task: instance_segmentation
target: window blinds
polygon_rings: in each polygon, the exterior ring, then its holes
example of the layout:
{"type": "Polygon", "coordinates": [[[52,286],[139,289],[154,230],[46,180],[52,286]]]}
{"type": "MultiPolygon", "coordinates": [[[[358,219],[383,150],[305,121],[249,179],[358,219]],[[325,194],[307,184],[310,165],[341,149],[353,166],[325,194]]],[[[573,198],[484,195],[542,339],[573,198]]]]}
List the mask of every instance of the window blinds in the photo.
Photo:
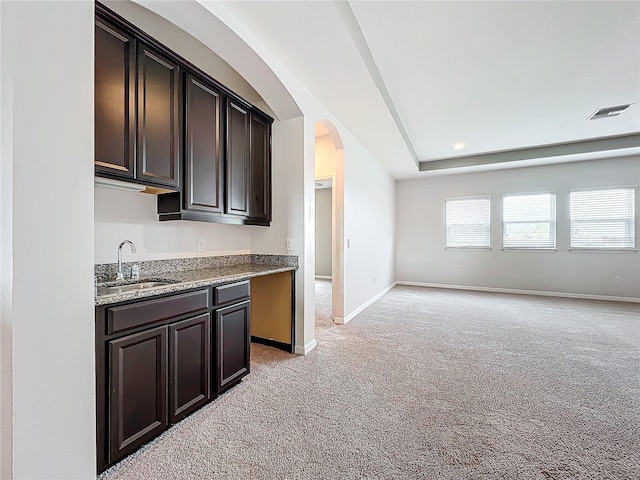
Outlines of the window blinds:
{"type": "Polygon", "coordinates": [[[446,221],[446,248],[490,248],[490,196],[482,196],[480,197],[462,197],[445,199],[446,221]]]}
{"type": "Polygon", "coordinates": [[[571,248],[580,249],[631,249],[635,247],[635,187],[627,187],[598,190],[590,190],[570,191],[571,248]]]}
{"type": "Polygon", "coordinates": [[[552,193],[503,195],[503,248],[536,249],[556,249],[556,196],[552,193]]]}

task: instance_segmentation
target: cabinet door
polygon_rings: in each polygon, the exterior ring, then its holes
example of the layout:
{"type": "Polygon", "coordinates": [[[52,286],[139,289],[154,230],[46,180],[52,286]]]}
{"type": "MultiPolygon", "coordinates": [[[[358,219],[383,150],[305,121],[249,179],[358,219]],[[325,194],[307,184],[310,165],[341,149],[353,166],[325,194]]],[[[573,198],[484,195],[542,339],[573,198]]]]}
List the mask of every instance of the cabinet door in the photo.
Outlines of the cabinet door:
{"type": "Polygon", "coordinates": [[[271,179],[270,136],[271,125],[263,119],[255,114],[251,114],[250,119],[250,180],[249,203],[249,217],[255,219],[271,221],[271,179]]]}
{"type": "Polygon", "coordinates": [[[222,212],[222,179],[223,175],[220,144],[220,93],[212,86],[189,74],[186,77],[185,132],[185,209],[209,212],[222,212]]]}
{"type": "Polygon", "coordinates": [[[112,463],[129,454],[162,432],[168,426],[167,417],[167,327],[163,326],[115,340],[109,342],[110,387],[109,401],[109,462],[112,463]]]}
{"type": "Polygon", "coordinates": [[[245,108],[231,100],[228,100],[226,112],[227,116],[226,167],[226,201],[225,214],[247,217],[249,213],[248,197],[250,177],[249,172],[250,167],[249,146],[249,113],[245,108]]]}
{"type": "Polygon", "coordinates": [[[137,135],[137,179],[176,189],[179,188],[180,135],[179,98],[179,66],[145,45],[138,43],[138,75],[137,110],[138,114],[137,135]]]}
{"type": "Polygon", "coordinates": [[[210,326],[210,314],[207,313],[169,326],[169,368],[170,372],[169,381],[169,423],[175,423],[206,403],[210,397],[210,347],[211,343],[210,326]]]}
{"type": "Polygon", "coordinates": [[[95,106],[94,117],[95,157],[95,172],[130,179],[134,177],[135,121],[135,41],[132,36],[116,28],[100,18],[96,16],[95,29],[95,89],[94,98],[95,106]]]}
{"type": "Polygon", "coordinates": [[[250,371],[250,302],[246,301],[216,311],[216,380],[217,392],[220,393],[235,384],[250,371]]]}

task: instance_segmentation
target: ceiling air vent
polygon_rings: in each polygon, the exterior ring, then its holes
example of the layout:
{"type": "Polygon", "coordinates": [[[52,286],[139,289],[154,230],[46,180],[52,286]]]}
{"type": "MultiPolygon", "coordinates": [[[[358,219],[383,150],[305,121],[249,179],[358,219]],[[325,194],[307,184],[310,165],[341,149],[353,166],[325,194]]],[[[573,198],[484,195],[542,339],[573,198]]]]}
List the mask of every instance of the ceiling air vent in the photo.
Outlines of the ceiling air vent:
{"type": "Polygon", "coordinates": [[[633,104],[626,104],[612,107],[608,107],[600,109],[593,113],[589,118],[589,120],[612,117],[620,115],[623,112],[633,104]]]}

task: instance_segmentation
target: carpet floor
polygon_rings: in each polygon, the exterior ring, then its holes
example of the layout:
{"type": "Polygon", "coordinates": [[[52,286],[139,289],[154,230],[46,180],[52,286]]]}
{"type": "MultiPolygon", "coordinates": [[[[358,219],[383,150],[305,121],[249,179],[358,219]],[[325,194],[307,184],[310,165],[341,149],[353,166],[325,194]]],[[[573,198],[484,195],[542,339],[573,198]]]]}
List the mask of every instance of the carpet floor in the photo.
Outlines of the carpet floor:
{"type": "Polygon", "coordinates": [[[272,348],[252,344],[251,374],[235,387],[99,477],[103,480],[257,479],[640,479],[640,305],[397,286],[348,324],[318,330],[318,347],[307,356],[293,356],[272,348]]]}
{"type": "Polygon", "coordinates": [[[335,325],[331,318],[332,308],[332,281],[327,279],[315,279],[315,325],[316,337],[321,330],[335,326],[335,325]]]}

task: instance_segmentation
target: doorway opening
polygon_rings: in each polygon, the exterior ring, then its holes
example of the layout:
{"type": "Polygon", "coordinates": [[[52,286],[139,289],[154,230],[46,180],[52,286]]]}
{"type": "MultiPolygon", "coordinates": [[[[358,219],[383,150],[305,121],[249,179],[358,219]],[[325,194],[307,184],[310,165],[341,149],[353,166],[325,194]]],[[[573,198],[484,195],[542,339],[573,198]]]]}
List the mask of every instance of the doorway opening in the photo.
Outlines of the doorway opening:
{"type": "Polygon", "coordinates": [[[333,246],[332,218],[333,204],[332,198],[333,188],[333,177],[316,177],[315,182],[315,301],[316,308],[315,313],[316,330],[324,329],[333,325],[332,298],[332,283],[333,275],[332,260],[333,256],[332,252],[333,246]]]}
{"type": "Polygon", "coordinates": [[[344,322],[344,294],[343,290],[344,276],[343,253],[344,184],[343,177],[344,170],[342,142],[337,131],[331,122],[324,120],[316,123],[315,128],[315,306],[315,321],[316,333],[322,330],[344,322]]]}

